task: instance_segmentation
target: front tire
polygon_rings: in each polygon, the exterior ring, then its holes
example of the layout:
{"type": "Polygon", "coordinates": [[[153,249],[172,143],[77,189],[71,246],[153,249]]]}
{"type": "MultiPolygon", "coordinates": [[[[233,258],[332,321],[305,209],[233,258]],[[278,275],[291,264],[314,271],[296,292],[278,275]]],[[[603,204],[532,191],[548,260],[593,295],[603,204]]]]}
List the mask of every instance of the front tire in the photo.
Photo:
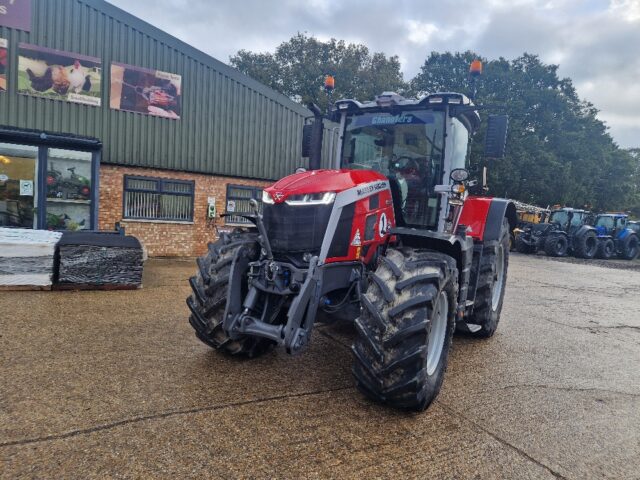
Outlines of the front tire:
{"type": "MultiPolygon", "coordinates": [[[[187,299],[187,304],[191,312],[189,321],[195,331],[196,337],[208,346],[232,355],[246,356],[252,358],[264,353],[273,343],[266,339],[257,337],[243,336],[235,340],[231,339],[223,328],[223,319],[228,297],[231,270],[235,263],[245,264],[258,258],[260,249],[256,235],[252,233],[237,232],[230,235],[222,234],[219,240],[209,246],[207,255],[197,259],[198,273],[189,280],[193,292],[187,299]]],[[[243,299],[246,292],[240,292],[243,299]]],[[[246,271],[241,275],[246,279],[246,271]]]]}
{"type": "Polygon", "coordinates": [[[544,249],[547,255],[553,257],[563,257],[567,255],[568,249],[568,240],[566,236],[561,234],[550,234],[545,241],[544,249]]]}
{"type": "Polygon", "coordinates": [[[371,274],[367,291],[361,297],[361,315],[356,321],[357,336],[352,347],[354,356],[353,373],[358,387],[367,397],[396,408],[418,411],[426,409],[433,401],[440,390],[446,370],[455,322],[458,285],[458,273],[455,260],[449,256],[435,251],[406,248],[390,248],[381,260],[375,272],[371,274]]]}
{"type": "Polygon", "coordinates": [[[526,254],[530,254],[535,253],[535,247],[528,244],[524,242],[524,241],[519,235],[516,239],[516,251],[520,253],[526,254]]]}

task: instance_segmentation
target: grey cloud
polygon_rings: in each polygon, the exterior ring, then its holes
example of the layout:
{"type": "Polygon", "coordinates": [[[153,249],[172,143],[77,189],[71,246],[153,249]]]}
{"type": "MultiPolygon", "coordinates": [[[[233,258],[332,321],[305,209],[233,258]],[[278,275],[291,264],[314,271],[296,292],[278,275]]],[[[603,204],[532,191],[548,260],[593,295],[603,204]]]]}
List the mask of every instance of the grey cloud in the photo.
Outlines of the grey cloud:
{"type": "Polygon", "coordinates": [[[116,5],[225,62],[238,50],[271,51],[280,43],[298,32],[305,32],[323,38],[333,37],[366,44],[372,50],[400,56],[406,80],[416,74],[430,51],[456,51],[473,50],[489,58],[513,58],[525,52],[539,54],[543,61],[560,64],[560,75],[572,77],[580,95],[595,104],[611,128],[612,136],[623,146],[640,146],[640,93],[635,85],[640,74],[640,56],[636,53],[640,40],[640,19],[633,21],[625,17],[625,6],[611,12],[602,0],[557,0],[553,2],[497,0],[456,0],[445,2],[417,0],[399,0],[392,2],[381,0],[307,0],[303,2],[292,0],[267,1],[259,0],[137,0],[110,0],[116,5]],[[436,31],[431,35],[418,35],[412,42],[410,21],[436,31]]]}

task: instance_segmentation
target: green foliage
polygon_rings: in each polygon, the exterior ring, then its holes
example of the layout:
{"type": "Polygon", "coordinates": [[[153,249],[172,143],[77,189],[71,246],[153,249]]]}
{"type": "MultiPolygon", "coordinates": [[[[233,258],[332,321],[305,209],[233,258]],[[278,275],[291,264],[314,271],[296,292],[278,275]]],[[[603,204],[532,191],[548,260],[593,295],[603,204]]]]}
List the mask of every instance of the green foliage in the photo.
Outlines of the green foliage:
{"type": "Polygon", "coordinates": [[[324,42],[300,33],[279,45],[274,53],[257,53],[241,50],[229,60],[231,65],[246,74],[280,92],[305,104],[313,102],[325,109],[331,101],[323,88],[325,75],[332,74],[336,79],[336,86],[333,98],[353,98],[359,100],[369,100],[384,90],[402,91],[405,87],[400,69],[400,63],[397,56],[387,57],[382,53],[371,53],[365,45],[348,44],[341,40],[332,39],[324,42]]]}
{"type": "Polygon", "coordinates": [[[634,166],[634,170],[632,178],[633,188],[633,193],[630,211],[633,213],[636,218],[640,219],[640,148],[632,148],[627,150],[627,152],[631,158],[634,166]]]}
{"type": "MultiPolygon", "coordinates": [[[[489,161],[489,184],[492,194],[546,206],[556,204],[578,207],[586,206],[598,210],[633,210],[640,216],[640,149],[622,150],[614,143],[605,126],[597,117],[598,110],[590,103],[580,100],[570,79],[558,77],[558,66],[545,64],[535,55],[525,54],[513,60],[500,59],[486,60],[473,52],[455,53],[430,53],[418,74],[408,85],[403,82],[398,56],[387,57],[381,53],[371,54],[366,46],[347,43],[333,39],[323,42],[304,34],[298,34],[278,47],[274,53],[254,53],[242,50],[231,58],[231,64],[246,74],[284,94],[305,103],[313,101],[325,109],[330,101],[322,88],[325,75],[329,72],[337,77],[334,98],[354,98],[360,100],[370,100],[383,91],[396,91],[407,96],[419,96],[425,92],[455,91],[469,94],[477,89],[476,104],[501,107],[495,113],[508,113],[510,121],[506,158],[489,161]],[[475,57],[483,60],[484,73],[474,86],[469,75],[469,65],[475,57]]],[[[484,126],[472,147],[472,172],[478,174],[481,168],[484,126]]],[[[493,113],[489,110],[481,112],[482,116],[493,113]]]]}
{"type": "MultiPolygon", "coordinates": [[[[483,59],[484,73],[477,83],[476,103],[503,107],[499,112],[509,114],[510,124],[506,158],[489,162],[491,193],[541,205],[563,204],[576,207],[588,206],[600,210],[624,210],[632,205],[634,193],[633,172],[637,170],[638,160],[634,161],[630,152],[619,149],[607,132],[607,128],[596,116],[598,111],[592,104],[580,100],[570,79],[558,77],[557,66],[544,64],[537,55],[525,54],[511,61],[502,58],[491,60],[483,59]]],[[[474,58],[482,58],[473,52],[455,53],[433,53],[426,60],[419,73],[411,82],[411,93],[443,91],[473,92],[473,87],[467,68],[474,58]]],[[[481,158],[482,145],[477,141],[472,150],[476,159],[481,158]]],[[[482,130],[476,139],[485,138],[482,130]]]]}

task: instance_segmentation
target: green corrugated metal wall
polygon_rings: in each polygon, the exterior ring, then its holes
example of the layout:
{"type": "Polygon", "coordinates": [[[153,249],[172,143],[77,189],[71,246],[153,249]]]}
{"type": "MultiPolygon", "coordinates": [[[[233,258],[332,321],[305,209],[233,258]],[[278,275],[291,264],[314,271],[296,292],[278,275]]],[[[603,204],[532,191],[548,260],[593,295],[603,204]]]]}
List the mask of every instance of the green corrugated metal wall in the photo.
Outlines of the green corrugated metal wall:
{"type": "MultiPolygon", "coordinates": [[[[304,117],[310,112],[294,102],[182,42],[101,0],[32,0],[33,18],[31,33],[0,27],[0,36],[9,40],[8,92],[0,94],[0,125],[98,137],[104,144],[102,163],[110,163],[254,178],[275,179],[291,173],[297,167],[307,163],[299,157],[304,117]],[[31,97],[17,94],[17,49],[20,42],[97,57],[102,60],[102,108],[31,97]],[[182,75],[182,118],[178,121],[109,109],[110,62],[118,62],[182,75]]],[[[336,137],[328,128],[325,138],[325,155],[328,161],[336,137]]]]}

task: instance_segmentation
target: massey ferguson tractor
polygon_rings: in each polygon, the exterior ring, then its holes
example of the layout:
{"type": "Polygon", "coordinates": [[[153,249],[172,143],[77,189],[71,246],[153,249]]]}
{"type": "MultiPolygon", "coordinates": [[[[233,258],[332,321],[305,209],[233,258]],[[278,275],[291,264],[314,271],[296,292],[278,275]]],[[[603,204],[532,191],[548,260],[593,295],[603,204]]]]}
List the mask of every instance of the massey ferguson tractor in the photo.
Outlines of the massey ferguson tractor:
{"type": "MultiPolygon", "coordinates": [[[[387,91],[368,103],[342,99],[334,104],[332,119],[340,124],[338,150],[331,168],[320,169],[323,123],[319,111],[314,107],[315,122],[305,127],[303,151],[308,151],[310,169],[290,175],[264,190],[261,213],[254,199],[254,214],[245,216],[256,226],[222,235],[197,262],[198,274],[189,280],[194,293],[187,300],[196,336],[205,344],[230,354],[254,357],[276,344],[292,355],[308,348],[316,321],[347,318],[353,322],[356,332],[353,347],[353,375],[360,390],[372,399],[397,408],[420,411],[429,406],[441,388],[455,327],[477,337],[492,337],[500,319],[508,267],[510,233],[517,223],[515,205],[503,199],[468,196],[470,182],[467,167],[469,139],[480,126],[478,108],[463,94],[439,92],[414,101],[387,91]]],[[[485,149],[488,157],[503,155],[506,139],[507,117],[490,116],[485,149]]]]}

